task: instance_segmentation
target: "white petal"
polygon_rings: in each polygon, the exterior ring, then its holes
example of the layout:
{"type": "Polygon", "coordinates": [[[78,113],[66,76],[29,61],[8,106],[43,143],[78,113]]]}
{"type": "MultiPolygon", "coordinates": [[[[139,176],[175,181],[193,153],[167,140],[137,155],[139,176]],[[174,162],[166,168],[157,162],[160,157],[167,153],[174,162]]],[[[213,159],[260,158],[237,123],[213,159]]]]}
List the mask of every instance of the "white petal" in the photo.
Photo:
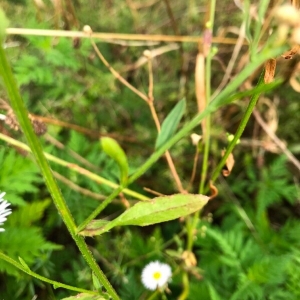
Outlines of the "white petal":
{"type": "Polygon", "coordinates": [[[5,210],[9,205],[10,207],[10,203],[9,203],[6,201],[5,201],[1,203],[0,206],[0,214],[2,210],[5,210]]]}
{"type": "Polygon", "coordinates": [[[12,211],[10,210],[6,210],[2,212],[0,212],[0,217],[4,217],[12,213],[12,211]]]}
{"type": "Polygon", "coordinates": [[[161,263],[158,261],[154,261],[156,262],[152,262],[145,266],[145,267],[142,272],[141,279],[143,284],[146,288],[150,290],[154,290],[158,287],[162,287],[167,283],[170,278],[172,274],[171,268],[169,265],[161,263]],[[159,278],[155,278],[154,274],[159,272],[160,276],[159,278]]]}

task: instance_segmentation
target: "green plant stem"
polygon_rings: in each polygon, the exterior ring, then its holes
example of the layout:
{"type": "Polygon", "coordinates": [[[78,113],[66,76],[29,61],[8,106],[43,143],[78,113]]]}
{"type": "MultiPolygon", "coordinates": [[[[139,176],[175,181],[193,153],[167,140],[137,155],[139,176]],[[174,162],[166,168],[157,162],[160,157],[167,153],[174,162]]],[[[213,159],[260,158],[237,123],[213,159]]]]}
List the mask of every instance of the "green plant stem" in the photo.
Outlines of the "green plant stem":
{"type": "Polygon", "coordinates": [[[20,125],[28,142],[28,144],[43,175],[46,185],[59,212],[67,228],[78,247],[84,258],[99,280],[101,282],[113,299],[119,299],[119,298],[115,291],[98,265],[87,246],[83,238],[77,235],[76,232],[77,228],[73,218],[64,200],[60,190],[54,178],[49,165],[43,153],[41,145],[33,130],[32,126],[28,117],[28,113],[26,109],[20,94],[10,66],[3,48],[3,40],[0,38],[0,72],[3,78],[4,83],[11,101],[11,105],[18,119],[20,125]]]}
{"type": "Polygon", "coordinates": [[[32,276],[44,282],[50,283],[51,284],[55,286],[55,288],[58,288],[59,287],[74,291],[83,293],[87,293],[91,294],[98,295],[98,293],[93,291],[87,290],[80,288],[75,287],[68,285],[55,281],[52,280],[42,276],[26,268],[21,264],[4,254],[5,253],[0,252],[0,259],[1,259],[7,262],[24,272],[31,276],[32,276]]]}
{"type": "MultiPolygon", "coordinates": [[[[243,132],[246,126],[253,111],[261,93],[262,92],[258,92],[253,94],[251,98],[247,108],[244,115],[236,132],[233,139],[228,146],[224,155],[218,164],[213,173],[211,179],[213,183],[217,178],[222,170],[222,169],[225,164],[228,157],[232,152],[243,132]]],[[[264,70],[263,70],[259,78],[257,85],[257,87],[263,86],[265,85],[264,80],[264,70]]]]}
{"type": "MultiPolygon", "coordinates": [[[[209,163],[210,137],[211,127],[211,114],[209,114],[206,119],[205,125],[204,146],[203,160],[202,167],[200,183],[199,188],[199,194],[203,194],[206,180],[207,176],[207,172],[209,163]]],[[[211,100],[211,68],[212,58],[214,54],[213,48],[209,44],[209,51],[205,60],[205,91],[206,107],[208,106],[211,100]]],[[[187,243],[186,247],[188,251],[192,251],[194,240],[195,229],[199,220],[199,216],[200,212],[199,211],[189,218],[186,225],[188,230],[187,239],[187,243]]],[[[206,24],[207,28],[210,32],[211,36],[213,35],[214,21],[215,12],[216,4],[216,0],[212,0],[210,3],[210,15],[208,24],[206,24]]],[[[183,291],[180,298],[183,300],[187,298],[189,294],[189,278],[187,273],[185,272],[182,280],[183,286],[183,291]]]]}
{"type": "Polygon", "coordinates": [[[159,290],[155,290],[147,299],[148,300],[153,300],[157,299],[160,294],[159,290]]]}
{"type": "MultiPolygon", "coordinates": [[[[48,160],[68,168],[100,184],[103,184],[115,189],[119,187],[119,185],[104,178],[79,166],[75,164],[61,159],[46,152],[43,152],[45,156],[48,160]]],[[[27,145],[8,136],[1,133],[0,134],[0,139],[5,141],[10,144],[18,147],[26,151],[31,152],[31,150],[27,145]]],[[[143,195],[137,192],[125,188],[122,192],[127,195],[143,201],[145,200],[149,200],[150,198],[143,195]]]]}
{"type": "MultiPolygon", "coordinates": [[[[228,157],[233,150],[238,140],[241,136],[248,122],[254,108],[260,95],[261,95],[262,91],[257,91],[259,92],[254,93],[251,98],[249,104],[233,139],[230,143],[224,155],[212,174],[211,181],[214,182],[217,178],[222,170],[222,169],[225,164],[228,157]]],[[[191,250],[193,246],[193,236],[190,238],[189,234],[193,234],[198,222],[199,217],[199,213],[195,213],[193,221],[193,226],[189,225],[188,235],[188,250],[191,250]]],[[[263,80],[264,76],[264,70],[260,76],[257,84],[257,88],[265,85],[263,80]]],[[[208,189],[208,184],[205,189],[201,192],[207,193],[208,189]]]]}
{"type": "MultiPolygon", "coordinates": [[[[125,187],[132,183],[146,172],[165,152],[197,126],[203,118],[215,111],[223,105],[223,103],[229,104],[228,98],[254,71],[268,59],[279,55],[289,48],[287,45],[283,45],[277,48],[273,47],[269,47],[263,50],[257,55],[255,60],[245,67],[235,78],[235,80],[231,81],[224,90],[220,92],[204,111],[199,113],[169,140],[151,155],[147,161],[141,166],[137,170],[128,180],[128,182],[123,187],[121,186],[112,193],[104,202],[100,204],[88,218],[78,226],[78,231],[84,229],[88,223],[92,221],[125,187]]],[[[232,101],[235,100],[233,96],[232,101]]]]}
{"type": "MultiPolygon", "coordinates": [[[[199,194],[203,194],[206,180],[209,161],[210,140],[211,136],[210,137],[211,127],[211,113],[206,119],[205,126],[204,147],[202,168],[199,189],[199,194]]],[[[211,100],[211,68],[212,58],[214,54],[211,45],[209,45],[209,52],[205,60],[205,92],[206,105],[207,107],[211,100]]],[[[187,223],[188,232],[187,239],[187,250],[190,251],[192,250],[194,241],[194,229],[196,228],[199,218],[200,212],[196,212],[193,216],[191,216],[187,223]]],[[[212,0],[210,6],[210,14],[209,25],[207,30],[213,31],[214,25],[214,19],[216,3],[216,0],[212,0]]]]}
{"type": "MultiPolygon", "coordinates": [[[[212,174],[211,181],[214,182],[219,175],[222,169],[225,164],[228,157],[233,150],[238,140],[241,136],[248,122],[254,108],[262,92],[260,91],[253,94],[250,100],[249,104],[233,139],[230,143],[224,155],[212,174]]],[[[187,231],[188,233],[188,249],[190,252],[193,247],[193,235],[198,222],[199,217],[199,213],[195,213],[192,226],[190,223],[187,231]],[[192,236],[189,235],[192,234],[192,236]]],[[[258,80],[257,87],[265,86],[264,79],[264,69],[258,80]]],[[[208,191],[208,186],[206,186],[205,190],[202,191],[205,193],[208,191]]]]}
{"type": "Polygon", "coordinates": [[[189,294],[189,280],[187,272],[184,272],[182,275],[183,290],[179,297],[178,296],[178,300],[183,300],[187,298],[189,294]]]}

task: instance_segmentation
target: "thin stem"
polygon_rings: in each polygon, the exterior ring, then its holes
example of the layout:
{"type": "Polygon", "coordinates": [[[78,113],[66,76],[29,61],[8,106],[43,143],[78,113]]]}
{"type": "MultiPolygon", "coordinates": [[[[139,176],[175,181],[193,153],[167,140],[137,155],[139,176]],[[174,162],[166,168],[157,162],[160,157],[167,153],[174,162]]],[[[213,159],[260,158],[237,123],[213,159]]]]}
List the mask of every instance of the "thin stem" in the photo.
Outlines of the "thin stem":
{"type": "MultiPolygon", "coordinates": [[[[211,100],[211,66],[212,58],[214,54],[212,49],[211,44],[213,33],[214,23],[214,19],[216,4],[216,0],[212,0],[210,3],[210,7],[209,10],[210,14],[209,19],[206,25],[207,28],[204,33],[206,40],[204,36],[203,52],[205,59],[205,107],[209,107],[208,106],[211,100]]],[[[199,189],[199,194],[203,194],[206,180],[209,162],[210,139],[211,123],[211,114],[209,114],[204,123],[203,121],[204,133],[203,140],[204,144],[204,148],[202,168],[199,189]]],[[[192,251],[194,240],[195,229],[197,225],[199,218],[199,211],[194,214],[194,216],[189,218],[186,225],[188,234],[187,235],[187,244],[186,246],[188,251],[192,251]]],[[[187,274],[185,273],[183,277],[183,284],[184,288],[182,293],[180,299],[186,299],[189,293],[189,279],[187,274]]]]}
{"type": "Polygon", "coordinates": [[[148,76],[149,80],[148,91],[148,102],[154,102],[154,93],[153,95],[154,87],[153,69],[151,53],[150,50],[147,56],[148,62],[148,76]]]}
{"type": "MultiPolygon", "coordinates": [[[[153,76],[152,59],[150,53],[147,55],[148,61],[149,84],[148,93],[148,100],[147,102],[149,106],[153,120],[154,120],[158,133],[160,132],[161,128],[161,127],[156,110],[154,104],[153,88],[154,88],[153,80],[153,76]]],[[[173,160],[169,151],[166,151],[165,156],[171,172],[177,186],[178,191],[182,193],[186,193],[185,189],[183,187],[175,166],[173,160]]]]}
{"type": "Polygon", "coordinates": [[[84,258],[99,280],[101,282],[113,299],[119,299],[119,298],[114,289],[96,262],[85,242],[84,239],[76,234],[76,225],[69,209],[54,178],[49,165],[43,153],[41,145],[33,130],[32,126],[28,117],[28,113],[20,94],[9,63],[2,45],[3,42],[0,38],[0,72],[3,78],[4,83],[11,101],[11,105],[18,119],[20,126],[22,129],[37,163],[39,166],[43,175],[46,185],[52,197],[53,201],[63,220],[67,228],[78,247],[84,258]]]}
{"type": "Polygon", "coordinates": [[[178,191],[182,193],[186,193],[188,192],[184,189],[179,176],[178,174],[175,166],[169,151],[168,150],[165,154],[167,160],[171,173],[172,174],[177,186],[178,191]]]}
{"type": "MultiPolygon", "coordinates": [[[[91,34],[92,38],[104,40],[104,41],[109,43],[112,40],[125,40],[148,41],[152,41],[175,42],[182,42],[197,43],[202,42],[202,38],[194,36],[183,36],[161,35],[133,34],[107,33],[95,33],[97,32],[91,34]]],[[[26,35],[45,36],[64,37],[68,37],[72,38],[76,37],[81,38],[90,38],[90,35],[88,35],[82,31],[74,31],[52,30],[33,29],[21,28],[7,28],[6,31],[7,34],[26,35]]],[[[236,39],[230,38],[224,38],[214,37],[212,41],[219,44],[236,44],[236,39]]],[[[245,45],[249,44],[245,40],[245,45]]]]}
{"type": "MultiPolygon", "coordinates": [[[[199,194],[203,193],[203,190],[206,179],[207,173],[209,156],[210,140],[210,132],[211,118],[209,114],[206,119],[205,125],[204,146],[203,164],[202,165],[201,179],[199,189],[199,194]]],[[[208,105],[210,98],[211,89],[210,85],[211,71],[211,60],[212,56],[210,53],[206,59],[205,70],[205,92],[206,106],[208,105]]]]}
{"type": "Polygon", "coordinates": [[[57,179],[66,185],[71,189],[78,192],[87,197],[93,198],[93,199],[102,201],[103,200],[106,198],[104,195],[101,195],[97,193],[95,193],[87,189],[83,188],[76,184],[72,181],[63,176],[59,173],[54,171],[52,171],[56,179],[57,179]]]}
{"type": "MultiPolygon", "coordinates": [[[[247,108],[239,126],[235,134],[233,139],[228,146],[224,155],[221,160],[218,164],[213,173],[211,179],[213,183],[216,180],[225,164],[228,157],[233,150],[238,140],[241,136],[246,126],[253,111],[261,93],[262,92],[259,92],[254,94],[251,98],[247,108]]],[[[258,81],[257,86],[262,86],[265,84],[263,79],[264,77],[264,69],[260,76],[258,81]]]]}
{"type": "MultiPolygon", "coordinates": [[[[123,77],[115,70],[113,68],[104,57],[95,43],[92,38],[90,40],[95,51],[100,59],[103,63],[117,79],[136,94],[141,98],[148,103],[151,113],[157,128],[158,132],[160,131],[160,125],[158,117],[155,108],[153,104],[154,100],[153,93],[153,74],[152,67],[151,52],[148,56],[149,78],[149,84],[148,97],[138,90],[132,85],[123,77]]],[[[171,173],[176,183],[177,187],[180,192],[185,192],[180,179],[177,172],[171,156],[168,150],[165,154],[171,173]]]]}
{"type": "Polygon", "coordinates": [[[183,300],[187,298],[189,294],[189,280],[187,272],[185,272],[182,274],[183,290],[182,292],[178,298],[178,300],[183,300]]]}
{"type": "Polygon", "coordinates": [[[38,274],[26,268],[22,265],[16,261],[4,254],[5,253],[0,252],[0,259],[2,259],[17,268],[31,276],[32,276],[44,282],[50,283],[51,284],[55,286],[55,288],[59,287],[78,292],[91,294],[98,295],[98,293],[93,291],[83,289],[64,284],[56,281],[54,281],[38,274]]]}
{"type": "Polygon", "coordinates": [[[131,90],[146,102],[148,101],[148,97],[138,90],[133,86],[123,77],[112,67],[104,57],[97,46],[92,38],[90,38],[91,43],[95,51],[100,59],[103,63],[116,78],[123,84],[131,90]]]}
{"type": "Polygon", "coordinates": [[[246,28],[245,30],[246,25],[244,21],[240,27],[239,34],[236,45],[234,47],[231,58],[226,69],[225,73],[221,82],[217,88],[212,96],[212,99],[222,90],[230,78],[231,74],[232,71],[239,53],[243,45],[243,41],[245,40],[245,34],[246,28]]]}
{"type": "MultiPolygon", "coordinates": [[[[155,108],[153,104],[154,100],[153,93],[153,79],[152,64],[151,57],[148,57],[149,75],[149,86],[148,97],[141,92],[132,85],[123,77],[115,70],[113,68],[107,61],[104,57],[95,43],[91,37],[91,42],[94,49],[100,59],[104,64],[117,79],[136,94],[141,98],[148,103],[151,113],[157,128],[158,132],[160,131],[160,125],[158,117],[155,108]]],[[[181,192],[185,192],[177,172],[171,156],[169,152],[165,154],[170,170],[177,185],[178,190],[181,192]]]]}
{"type": "MultiPolygon", "coordinates": [[[[76,164],[63,160],[45,152],[43,152],[45,156],[48,160],[58,164],[66,167],[72,170],[77,173],[82,175],[100,184],[103,184],[108,186],[114,189],[119,187],[119,185],[104,178],[84,168],[83,168],[76,164]]],[[[30,148],[25,144],[12,138],[0,133],[0,139],[5,141],[10,144],[20,148],[26,151],[31,152],[30,148]]],[[[137,192],[125,188],[124,190],[123,188],[123,193],[127,195],[135,198],[141,200],[147,200],[151,199],[137,192]]]]}
{"type": "MultiPolygon", "coordinates": [[[[210,144],[210,131],[211,119],[210,114],[206,120],[206,124],[204,140],[204,152],[202,169],[201,176],[201,180],[199,188],[199,194],[203,193],[204,185],[206,180],[208,165],[208,160],[210,144]]],[[[210,101],[211,95],[211,63],[213,55],[213,50],[211,46],[211,40],[209,40],[207,45],[204,43],[204,51],[208,50],[205,62],[205,89],[206,107],[210,101]]],[[[210,15],[209,19],[208,24],[206,24],[209,37],[207,39],[211,39],[213,35],[214,22],[214,18],[216,5],[216,0],[212,0],[210,3],[210,15]]],[[[198,214],[196,213],[197,218],[198,214]]]]}
{"type": "Polygon", "coordinates": [[[158,289],[154,291],[146,300],[153,300],[157,299],[160,294],[159,290],[158,289]]]}
{"type": "Polygon", "coordinates": [[[256,120],[263,129],[274,142],[274,143],[278,148],[282,150],[283,154],[284,153],[291,163],[293,163],[296,168],[300,171],[300,163],[297,159],[287,148],[286,144],[279,139],[276,135],[264,121],[261,116],[259,112],[255,109],[253,110],[253,114],[256,120]]]}
{"type": "Polygon", "coordinates": [[[196,148],[196,149],[194,157],[193,166],[192,172],[188,188],[187,190],[190,190],[191,186],[192,188],[193,181],[194,181],[197,169],[197,165],[199,156],[199,150],[197,145],[196,148]]]}
{"type": "MultiPolygon", "coordinates": [[[[180,36],[180,31],[178,26],[174,15],[172,10],[171,5],[169,0],[164,0],[164,2],[166,6],[167,12],[170,19],[171,23],[174,33],[178,36],[180,36]]],[[[184,59],[184,53],[183,46],[181,43],[179,46],[180,61],[181,71],[181,77],[184,76],[185,76],[184,59]]],[[[180,88],[180,92],[182,90],[183,92],[182,84],[181,84],[180,88]]],[[[184,93],[182,92],[181,92],[180,95],[184,93]]]]}

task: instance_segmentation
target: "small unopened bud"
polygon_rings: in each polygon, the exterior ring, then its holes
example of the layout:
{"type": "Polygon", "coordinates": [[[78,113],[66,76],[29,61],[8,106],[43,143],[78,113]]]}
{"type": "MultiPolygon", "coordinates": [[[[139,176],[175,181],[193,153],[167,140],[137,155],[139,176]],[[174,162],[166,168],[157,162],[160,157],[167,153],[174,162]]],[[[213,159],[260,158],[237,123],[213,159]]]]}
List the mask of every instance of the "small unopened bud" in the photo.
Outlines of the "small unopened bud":
{"type": "Polygon", "coordinates": [[[205,26],[208,30],[209,29],[212,27],[212,23],[209,21],[208,20],[205,24],[205,26]]]}
{"type": "Polygon", "coordinates": [[[200,231],[200,235],[202,238],[206,237],[206,234],[207,228],[204,224],[202,227],[201,225],[200,231]]]}
{"type": "Polygon", "coordinates": [[[149,50],[145,50],[143,53],[144,56],[149,59],[152,57],[151,51],[149,50]]]}
{"type": "Polygon", "coordinates": [[[289,4],[285,4],[285,5],[280,6],[275,10],[274,17],[278,19],[279,23],[284,23],[288,25],[293,26],[297,25],[300,21],[300,15],[297,9],[293,6],[289,4]]]}
{"type": "Polygon", "coordinates": [[[190,135],[192,142],[193,145],[197,146],[199,142],[202,138],[202,136],[195,133],[194,133],[190,135]]]}
{"type": "Polygon", "coordinates": [[[214,46],[213,46],[211,50],[211,52],[213,56],[217,54],[218,52],[218,48],[214,46]]]}
{"type": "Polygon", "coordinates": [[[92,32],[92,30],[90,26],[89,25],[85,25],[83,28],[83,32],[87,34],[91,34],[92,32]]]}
{"type": "Polygon", "coordinates": [[[196,257],[193,252],[189,251],[188,252],[187,250],[182,253],[182,258],[184,261],[186,266],[189,267],[195,266],[197,265],[197,261],[196,257]]]}

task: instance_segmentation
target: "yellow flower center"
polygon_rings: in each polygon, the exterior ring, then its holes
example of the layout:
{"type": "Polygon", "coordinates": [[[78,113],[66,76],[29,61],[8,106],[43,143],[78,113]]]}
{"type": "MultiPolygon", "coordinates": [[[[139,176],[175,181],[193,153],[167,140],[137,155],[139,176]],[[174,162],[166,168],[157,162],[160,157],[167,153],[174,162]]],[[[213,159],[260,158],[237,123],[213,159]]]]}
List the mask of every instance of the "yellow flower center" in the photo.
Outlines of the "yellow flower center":
{"type": "Polygon", "coordinates": [[[161,273],[160,272],[156,272],[153,274],[153,278],[156,280],[160,279],[161,275],[161,273]]]}

